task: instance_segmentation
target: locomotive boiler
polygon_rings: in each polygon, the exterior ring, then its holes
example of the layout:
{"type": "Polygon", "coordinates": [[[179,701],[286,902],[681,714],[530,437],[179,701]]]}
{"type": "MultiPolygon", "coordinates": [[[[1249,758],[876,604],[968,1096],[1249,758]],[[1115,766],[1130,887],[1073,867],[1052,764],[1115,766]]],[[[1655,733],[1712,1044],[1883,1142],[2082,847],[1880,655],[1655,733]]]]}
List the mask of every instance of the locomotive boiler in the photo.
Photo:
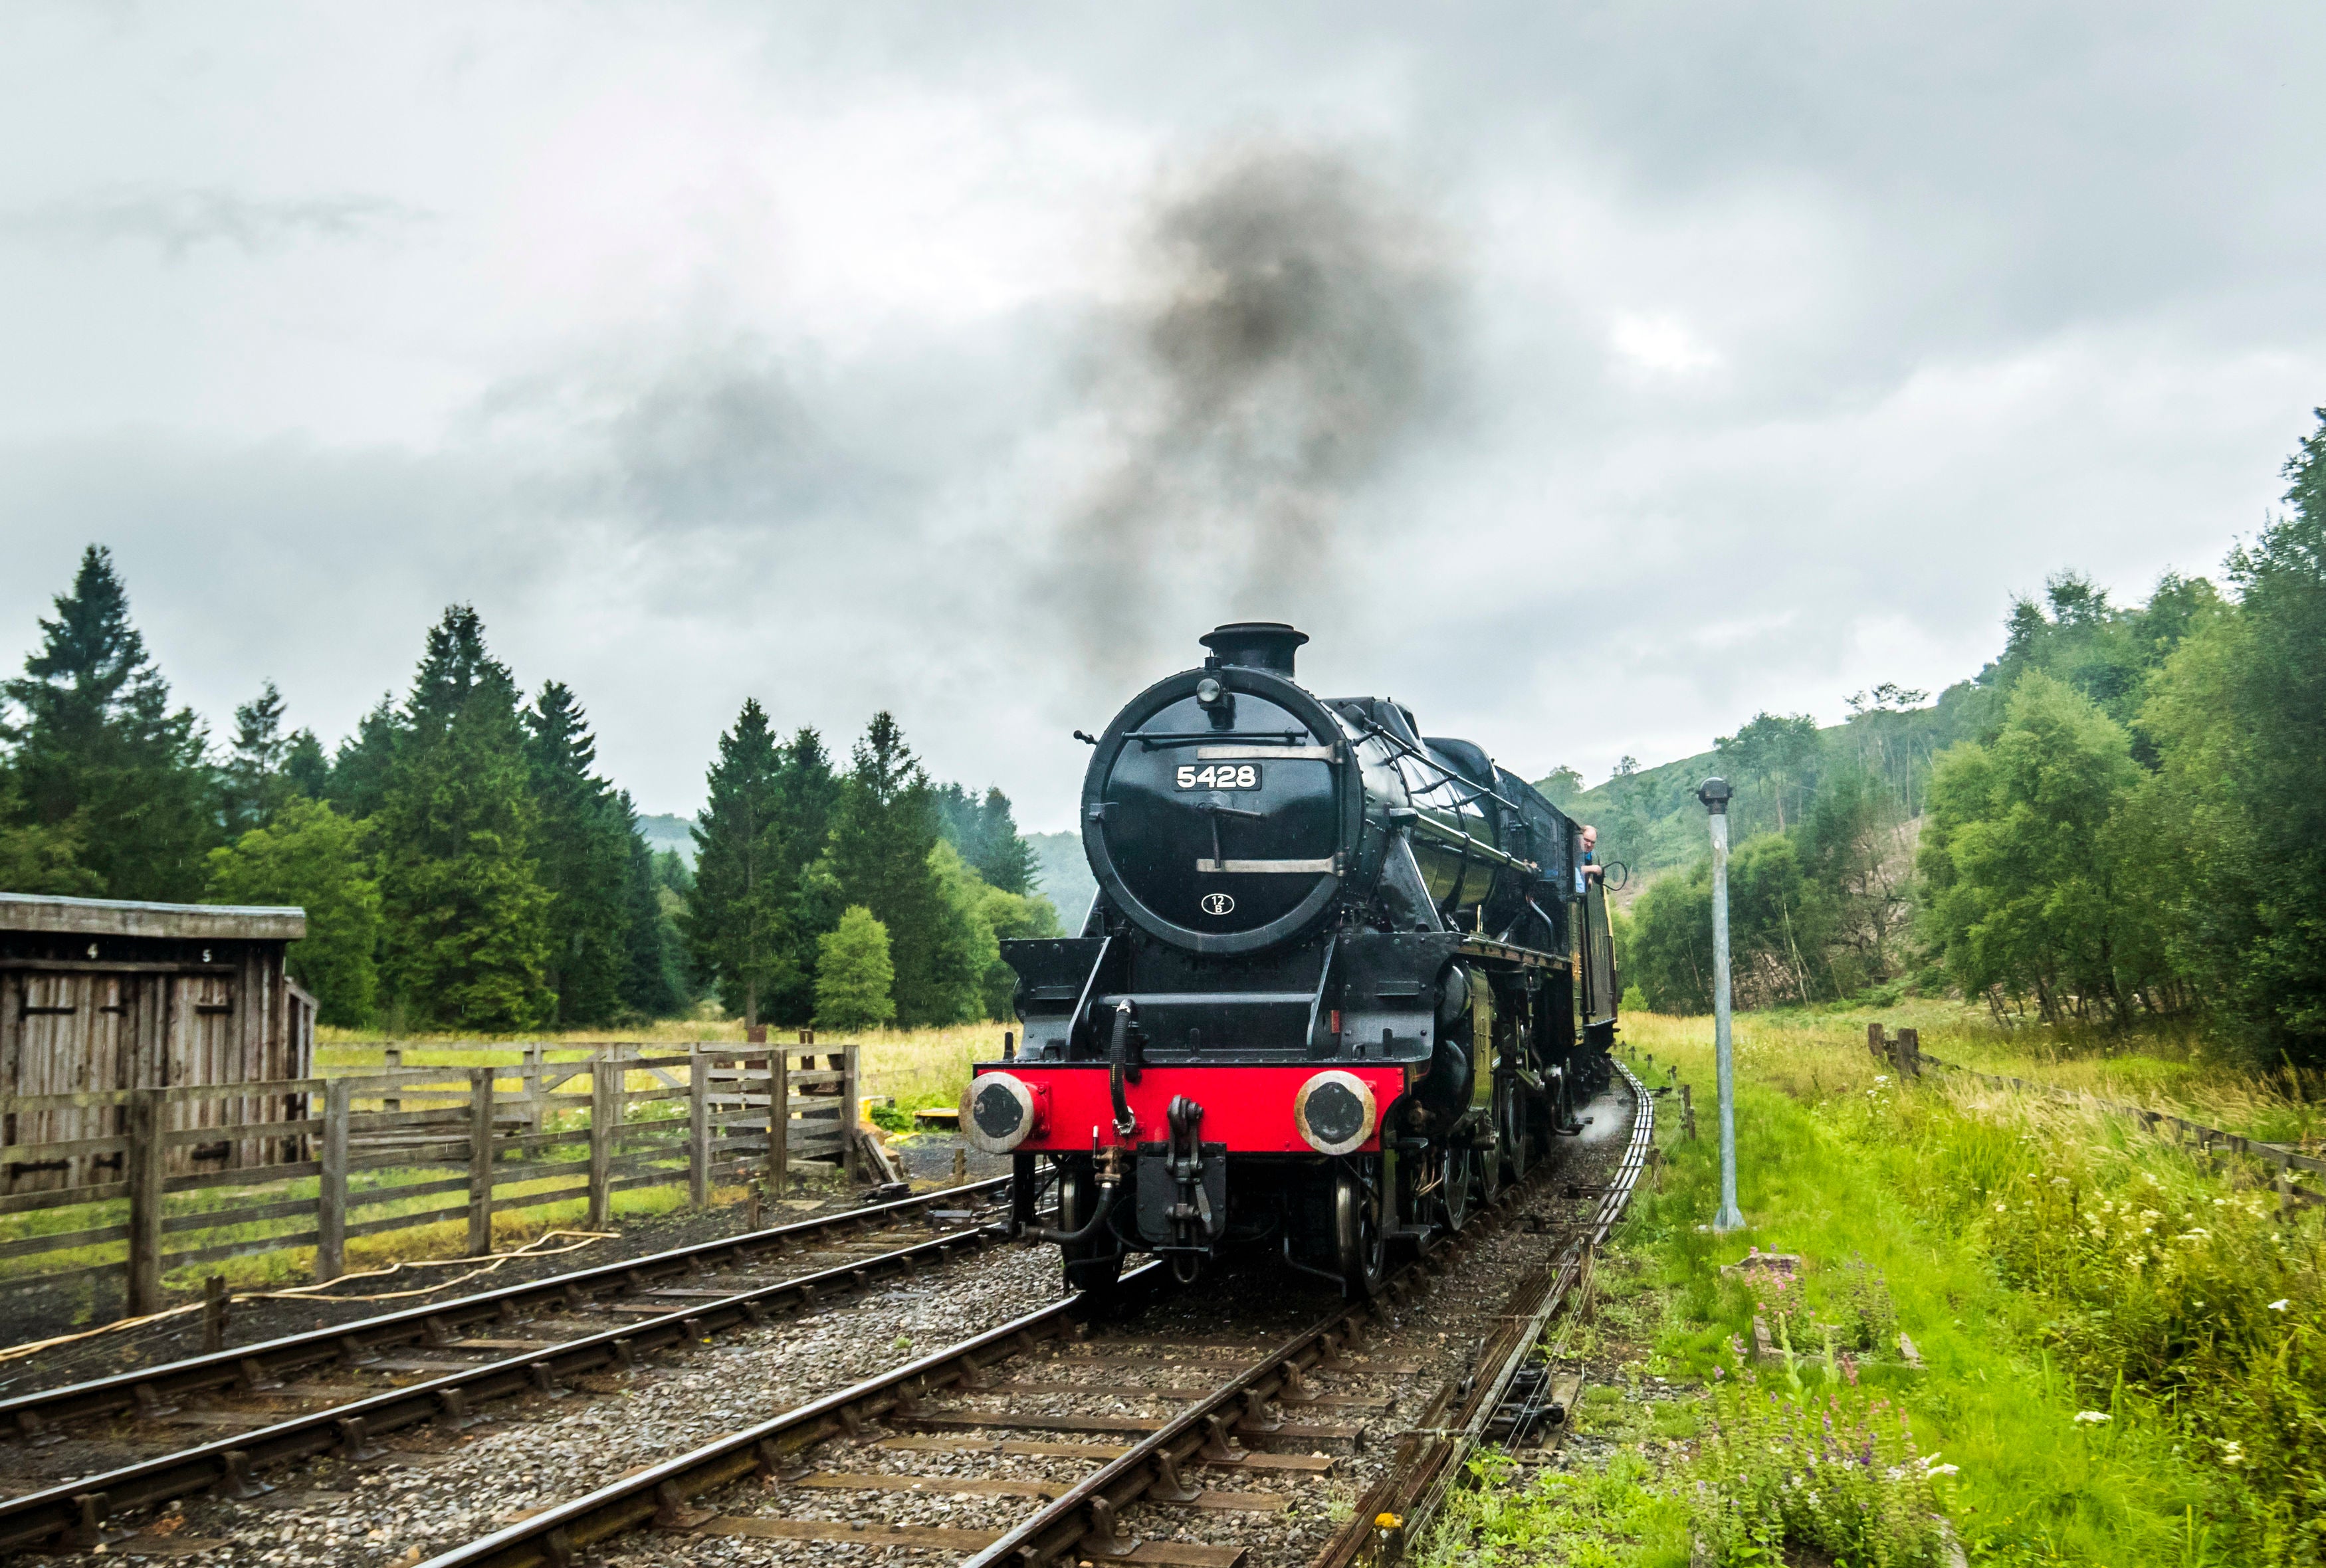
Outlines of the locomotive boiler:
{"type": "Polygon", "coordinates": [[[1318,698],[1294,679],[1302,633],[1279,623],[1236,623],[1205,635],[1206,659],[1140,691],[1094,741],[1079,807],[1082,839],[1099,891],[1076,937],[1005,942],[1024,1039],[1015,1057],[979,1063],[962,1106],[963,1134],[981,1149],[1015,1156],[1018,1229],[1060,1246],[1070,1285],[1103,1290],[1132,1252],[1161,1257],[1186,1280],[1223,1254],[1256,1248],[1362,1296],[1379,1285],[1391,1246],[1463,1226],[1475,1206],[1538,1163],[1608,1080],[1617,990],[1603,887],[1583,865],[1577,824],[1472,742],[1422,735],[1410,710],[1388,698],[1318,698]],[[1033,1202],[1045,1161],[1056,1181],[1056,1223],[1038,1226],[1033,1202]]]}

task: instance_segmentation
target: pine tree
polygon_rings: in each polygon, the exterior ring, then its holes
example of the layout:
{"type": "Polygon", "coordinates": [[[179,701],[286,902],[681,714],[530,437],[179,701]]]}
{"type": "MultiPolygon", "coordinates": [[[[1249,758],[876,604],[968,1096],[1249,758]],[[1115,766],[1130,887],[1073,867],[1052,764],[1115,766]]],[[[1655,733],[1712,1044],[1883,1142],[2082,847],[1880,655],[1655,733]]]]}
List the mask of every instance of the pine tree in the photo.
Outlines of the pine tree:
{"type": "Polygon", "coordinates": [[[816,975],[814,1020],[818,1027],[847,1033],[886,1025],[896,1017],[897,1005],[891,993],[895,978],[888,931],[868,908],[856,905],[845,910],[834,930],[820,937],[816,975]]]}
{"type": "Polygon", "coordinates": [[[130,621],[126,594],[106,550],[93,544],[84,552],[71,590],[53,599],[57,618],[40,620],[43,645],[26,661],[24,677],[0,684],[0,692],[23,715],[21,722],[0,726],[0,738],[12,742],[17,804],[8,829],[38,830],[44,858],[70,843],[71,863],[89,872],[107,897],[189,902],[200,896],[205,877],[204,855],[217,839],[213,785],[205,758],[206,737],[191,710],[169,707],[169,691],[130,621]]]}
{"type": "Polygon", "coordinates": [[[692,832],[697,847],[694,890],[682,926],[699,970],[715,981],[726,1007],[753,1027],[762,1022],[764,1000],[787,984],[797,984],[786,906],[794,889],[785,885],[779,751],[764,711],[755,699],[746,699],[734,728],[720,738],[718,760],[707,773],[708,804],[692,832]]]}
{"type": "Polygon", "coordinates": [[[990,787],[982,800],[968,793],[957,784],[948,784],[935,792],[934,800],[939,817],[940,831],[990,887],[1021,895],[1035,890],[1037,878],[1035,853],[1018,830],[1009,798],[997,787],[990,787]]]}
{"type": "Polygon", "coordinates": [[[896,975],[897,1020],[901,1027],[953,1023],[976,1015],[982,1009],[982,971],[974,962],[973,934],[948,900],[932,855],[939,838],[934,793],[890,713],[876,713],[863,738],[851,748],[852,765],[835,809],[825,864],[844,904],[867,906],[889,931],[896,975]]]}
{"type": "Polygon", "coordinates": [[[616,796],[616,808],[626,829],[628,852],[623,895],[626,911],[624,967],[619,997],[624,1008],[648,1019],[675,1016],[686,1003],[679,955],[683,944],[670,914],[665,907],[654,853],[636,827],[637,812],[628,791],[616,796]]]}
{"type": "Polygon", "coordinates": [[[294,791],[286,775],[294,738],[283,733],[284,701],[273,680],[267,680],[257,698],[235,709],[236,735],[221,775],[224,820],[229,839],[268,823],[294,791]]]}
{"type": "Polygon", "coordinates": [[[362,1026],[373,1016],[377,989],[375,953],[380,932],[380,895],[369,875],[363,829],[321,802],[293,797],[267,826],[246,831],[234,843],[210,851],[209,896],[212,902],[243,905],[295,905],[307,912],[308,936],[288,948],[287,970],[317,998],[319,1022],[338,1026],[362,1026]]]}
{"type": "Polygon", "coordinates": [[[283,765],[282,775],[292,794],[310,800],[322,800],[329,794],[331,769],[330,761],[312,728],[302,728],[293,735],[283,765]]]}
{"type": "Polygon", "coordinates": [[[382,970],[390,996],[413,1017],[490,1032],[514,1033],[540,1025],[555,1001],[544,982],[549,895],[537,880],[532,852],[535,814],[516,689],[507,669],[490,658],[474,609],[454,605],[433,631],[401,723],[386,790],[377,815],[385,936],[382,970]]]}
{"type": "Polygon", "coordinates": [[[777,774],[777,818],[780,830],[773,873],[785,892],[782,898],[786,957],[762,1003],[763,1013],[777,1020],[795,1022],[813,1018],[815,1005],[814,975],[819,960],[818,935],[833,928],[842,911],[835,885],[813,871],[827,843],[841,786],[817,730],[803,726],[781,749],[777,774]]]}
{"type": "Polygon", "coordinates": [[[534,707],[525,714],[535,821],[533,842],[539,879],[550,894],[548,981],[556,997],[554,1021],[563,1027],[606,1025],[617,1016],[628,969],[629,880],[633,824],[628,812],[619,808],[610,784],[591,772],[596,746],[571,690],[554,681],[545,683],[534,707]]]}
{"type": "Polygon", "coordinates": [[[386,799],[405,726],[391,694],[385,694],[359,722],[356,735],[342,742],[331,764],[326,796],[354,820],[364,820],[378,811],[386,799]]]}

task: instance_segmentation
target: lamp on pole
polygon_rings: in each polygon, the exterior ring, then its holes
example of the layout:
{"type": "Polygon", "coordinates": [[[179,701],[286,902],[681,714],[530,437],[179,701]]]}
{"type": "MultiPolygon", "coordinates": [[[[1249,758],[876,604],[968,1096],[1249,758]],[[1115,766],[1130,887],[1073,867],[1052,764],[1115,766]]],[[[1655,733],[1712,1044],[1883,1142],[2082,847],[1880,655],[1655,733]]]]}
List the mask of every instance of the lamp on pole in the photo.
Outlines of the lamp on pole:
{"type": "Polygon", "coordinates": [[[1731,982],[1727,887],[1728,832],[1726,812],[1733,792],[1726,780],[1716,775],[1707,779],[1696,793],[1708,812],[1713,857],[1713,896],[1714,995],[1721,1176],[1721,1200],[1712,1225],[1716,1233],[1741,1229],[1745,1224],[1738,1204],[1735,1137],[1731,982]]]}

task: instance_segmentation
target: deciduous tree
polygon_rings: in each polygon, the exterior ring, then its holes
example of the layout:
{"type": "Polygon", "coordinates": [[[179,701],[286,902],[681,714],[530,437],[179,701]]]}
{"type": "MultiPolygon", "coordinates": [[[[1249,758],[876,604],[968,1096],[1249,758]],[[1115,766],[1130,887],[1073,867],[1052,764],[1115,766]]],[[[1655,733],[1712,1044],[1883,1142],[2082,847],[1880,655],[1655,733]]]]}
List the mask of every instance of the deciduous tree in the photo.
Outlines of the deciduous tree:
{"type": "Polygon", "coordinates": [[[895,979],[889,932],[866,906],[852,905],[842,913],[835,928],[819,938],[819,959],[814,984],[816,1025],[821,1028],[846,1032],[879,1027],[891,1022],[898,1013],[893,993],[895,979]]]}
{"type": "Polygon", "coordinates": [[[321,1023],[353,1028],[371,1022],[377,987],[375,956],[381,926],[379,889],[369,875],[364,829],[321,803],[296,796],[285,803],[269,825],[247,830],[233,842],[209,853],[209,901],[235,905],[293,905],[307,912],[307,936],[289,947],[285,966],[316,998],[321,1023]]]}

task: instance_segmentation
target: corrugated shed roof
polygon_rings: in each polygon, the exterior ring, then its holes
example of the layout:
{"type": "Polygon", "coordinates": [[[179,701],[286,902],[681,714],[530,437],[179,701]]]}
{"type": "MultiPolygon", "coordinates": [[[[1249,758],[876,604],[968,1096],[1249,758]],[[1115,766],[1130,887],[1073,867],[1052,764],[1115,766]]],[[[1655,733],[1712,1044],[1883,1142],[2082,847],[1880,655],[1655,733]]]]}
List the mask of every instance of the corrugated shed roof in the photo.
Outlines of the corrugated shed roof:
{"type": "Polygon", "coordinates": [[[306,915],[299,906],[242,906],[145,903],[0,893],[0,930],[83,935],[223,940],[298,940],[306,935],[306,915]]]}

